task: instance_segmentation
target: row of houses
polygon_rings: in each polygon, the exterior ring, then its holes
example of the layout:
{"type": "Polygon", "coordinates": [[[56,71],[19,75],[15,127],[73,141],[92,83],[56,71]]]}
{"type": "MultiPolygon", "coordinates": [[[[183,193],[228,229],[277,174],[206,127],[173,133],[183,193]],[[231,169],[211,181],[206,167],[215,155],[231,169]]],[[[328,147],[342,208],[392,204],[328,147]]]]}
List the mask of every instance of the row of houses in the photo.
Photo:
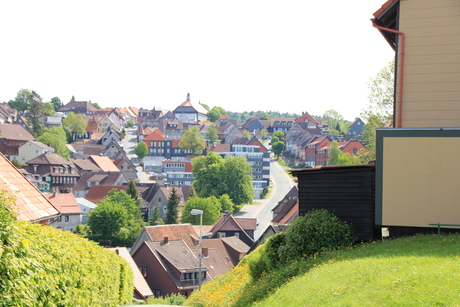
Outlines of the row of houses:
{"type": "MultiPolygon", "coordinates": [[[[151,226],[145,227],[130,250],[121,247],[107,248],[128,260],[133,270],[135,277],[135,288],[132,296],[142,299],[154,295],[158,296],[179,293],[187,296],[198,287],[198,278],[203,282],[207,282],[228,271],[236,265],[254,244],[254,232],[257,226],[256,219],[251,218],[247,219],[236,218],[226,211],[214,225],[206,225],[201,229],[189,224],[182,224],[151,226]],[[202,268],[199,267],[200,238],[198,233],[202,233],[202,268]],[[202,275],[197,274],[201,271],[202,275]]],[[[77,219],[85,208],[85,203],[79,203],[72,193],[42,193],[4,156],[0,153],[0,165],[2,172],[0,179],[0,189],[16,200],[12,208],[20,220],[46,225],[68,230],[74,230],[66,227],[71,224],[79,224],[83,221],[77,219]]],[[[139,190],[141,194],[149,190],[149,186],[139,190]]],[[[96,195],[100,195],[102,191],[97,191],[96,195]]]]}

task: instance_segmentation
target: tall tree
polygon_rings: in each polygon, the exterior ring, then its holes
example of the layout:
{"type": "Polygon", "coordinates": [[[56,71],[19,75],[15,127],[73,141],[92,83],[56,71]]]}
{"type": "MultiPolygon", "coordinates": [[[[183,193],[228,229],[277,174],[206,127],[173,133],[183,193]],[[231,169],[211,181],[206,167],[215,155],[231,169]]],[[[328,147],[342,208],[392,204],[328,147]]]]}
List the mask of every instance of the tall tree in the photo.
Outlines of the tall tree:
{"type": "Polygon", "coordinates": [[[341,125],[343,124],[344,120],[343,116],[337,111],[333,109],[329,109],[331,110],[328,110],[323,114],[322,119],[323,123],[329,124],[328,125],[330,130],[334,129],[340,132],[341,132],[341,125]]]}
{"type": "Polygon", "coordinates": [[[91,104],[97,109],[101,109],[100,105],[96,102],[92,103],[91,104]]]}
{"type": "Polygon", "coordinates": [[[134,181],[135,180],[130,180],[128,186],[126,190],[126,193],[131,196],[131,198],[135,200],[136,205],[140,206],[139,192],[134,181]]]}
{"type": "Polygon", "coordinates": [[[268,132],[266,128],[265,128],[261,130],[260,133],[261,137],[264,139],[268,136],[268,132]]]}
{"type": "Polygon", "coordinates": [[[220,156],[210,151],[207,156],[199,157],[192,160],[193,170],[193,174],[195,178],[193,185],[198,196],[204,198],[212,196],[219,198],[224,194],[228,194],[235,205],[239,205],[252,202],[253,197],[252,176],[252,167],[244,157],[231,157],[224,159],[220,156]]]}
{"type": "Polygon", "coordinates": [[[147,156],[148,152],[148,148],[146,143],[145,142],[141,142],[135,147],[134,152],[141,162],[144,157],[147,156]]]}
{"type": "Polygon", "coordinates": [[[273,139],[272,142],[272,150],[275,155],[279,157],[284,151],[285,147],[285,143],[283,141],[279,141],[273,142],[273,139]]]}
{"type": "Polygon", "coordinates": [[[19,111],[25,111],[27,108],[31,95],[32,95],[30,90],[26,89],[22,89],[20,90],[19,90],[14,100],[10,100],[8,103],[11,107],[19,111]]]}
{"type": "Polygon", "coordinates": [[[43,111],[42,109],[43,114],[44,114],[48,116],[54,116],[55,112],[55,110],[53,106],[50,102],[45,102],[43,105],[43,111]]]}
{"type": "Polygon", "coordinates": [[[63,104],[60,99],[60,98],[56,96],[52,98],[51,99],[51,103],[53,106],[55,110],[56,111],[63,106],[63,104]]]}
{"type": "Polygon", "coordinates": [[[193,127],[191,128],[186,130],[182,136],[180,141],[179,143],[179,147],[184,150],[190,150],[194,155],[201,154],[202,152],[205,148],[205,142],[204,138],[199,136],[199,131],[197,127],[193,127]]]}
{"type": "Polygon", "coordinates": [[[327,163],[328,166],[352,165],[354,165],[361,164],[360,160],[358,156],[347,153],[342,152],[338,147],[338,143],[335,139],[331,144],[331,148],[329,154],[329,159],[327,163]]]}
{"type": "Polygon", "coordinates": [[[214,122],[218,120],[222,115],[227,114],[227,113],[224,109],[220,107],[214,106],[208,113],[207,115],[210,122],[214,122]]]}
{"type": "Polygon", "coordinates": [[[39,141],[55,149],[55,152],[62,157],[66,159],[70,157],[70,152],[66,145],[66,133],[62,127],[55,127],[48,129],[41,135],[36,139],[39,141]]]}
{"type": "Polygon", "coordinates": [[[26,117],[31,125],[31,133],[36,137],[40,136],[44,130],[44,126],[42,120],[44,116],[42,112],[44,105],[40,96],[36,91],[32,91],[30,96],[28,97],[27,110],[26,117]]]}
{"type": "Polygon", "coordinates": [[[279,131],[275,131],[273,134],[274,137],[278,137],[278,139],[282,141],[283,139],[284,141],[284,132],[277,130],[279,131]]]}
{"type": "Polygon", "coordinates": [[[86,134],[87,122],[82,114],[75,114],[74,112],[70,112],[67,116],[63,121],[63,125],[73,134],[82,136],[82,135],[86,134]]]}
{"type": "Polygon", "coordinates": [[[228,194],[224,194],[219,198],[219,202],[221,206],[221,212],[230,211],[228,212],[233,212],[234,210],[233,202],[228,194]]]}
{"type": "Polygon", "coordinates": [[[92,232],[96,234],[108,235],[112,235],[118,233],[122,227],[126,227],[128,220],[128,213],[125,207],[117,203],[105,202],[97,205],[96,209],[90,211],[88,215],[88,224],[92,232]]]}
{"type": "Polygon", "coordinates": [[[182,223],[190,223],[193,225],[200,225],[200,215],[193,215],[189,212],[193,209],[203,210],[202,221],[203,225],[213,225],[219,218],[221,214],[221,209],[219,201],[216,197],[213,196],[205,198],[189,198],[186,203],[182,217],[182,223]]]}
{"type": "Polygon", "coordinates": [[[368,148],[375,151],[375,137],[376,129],[388,126],[393,119],[394,93],[394,74],[395,64],[393,60],[383,67],[374,79],[373,77],[368,84],[369,93],[368,97],[369,103],[365,109],[361,111],[361,117],[366,124],[363,130],[363,144],[368,148]]]}
{"type": "Polygon", "coordinates": [[[175,188],[173,187],[169,196],[167,205],[166,224],[174,224],[178,222],[178,205],[180,202],[179,195],[178,197],[177,192],[175,188]]]}
{"type": "Polygon", "coordinates": [[[209,143],[211,144],[218,140],[217,130],[215,126],[214,125],[210,125],[207,130],[206,137],[209,143]]]}

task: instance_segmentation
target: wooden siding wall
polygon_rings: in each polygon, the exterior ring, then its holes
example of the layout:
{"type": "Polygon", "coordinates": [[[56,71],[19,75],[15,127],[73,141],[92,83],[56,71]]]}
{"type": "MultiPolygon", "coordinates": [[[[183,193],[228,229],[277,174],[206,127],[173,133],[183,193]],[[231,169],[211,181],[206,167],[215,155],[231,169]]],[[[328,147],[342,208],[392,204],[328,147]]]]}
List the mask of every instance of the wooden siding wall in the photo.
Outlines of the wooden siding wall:
{"type": "Polygon", "coordinates": [[[299,200],[299,215],[304,216],[310,210],[323,208],[333,212],[341,219],[352,225],[359,241],[368,241],[381,238],[381,230],[375,227],[375,167],[371,166],[364,166],[362,167],[354,167],[324,168],[320,170],[308,170],[294,173],[298,176],[299,200]]]}
{"type": "Polygon", "coordinates": [[[460,75],[460,0],[402,0],[400,4],[400,11],[399,30],[405,33],[406,37],[405,52],[402,127],[460,127],[460,89],[459,85],[460,75]]]}

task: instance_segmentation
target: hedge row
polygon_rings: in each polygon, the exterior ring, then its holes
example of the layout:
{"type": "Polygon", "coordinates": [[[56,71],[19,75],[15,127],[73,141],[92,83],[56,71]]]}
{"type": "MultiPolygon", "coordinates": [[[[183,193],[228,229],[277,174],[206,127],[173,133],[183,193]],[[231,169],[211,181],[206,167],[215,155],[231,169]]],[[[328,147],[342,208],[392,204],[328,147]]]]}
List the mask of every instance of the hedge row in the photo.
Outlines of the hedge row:
{"type": "Polygon", "coordinates": [[[126,261],[111,251],[106,250],[95,243],[66,231],[59,230],[52,227],[22,222],[5,218],[5,207],[0,204],[0,255],[0,306],[115,306],[130,303],[133,296],[133,275],[129,265],[126,261]]]}

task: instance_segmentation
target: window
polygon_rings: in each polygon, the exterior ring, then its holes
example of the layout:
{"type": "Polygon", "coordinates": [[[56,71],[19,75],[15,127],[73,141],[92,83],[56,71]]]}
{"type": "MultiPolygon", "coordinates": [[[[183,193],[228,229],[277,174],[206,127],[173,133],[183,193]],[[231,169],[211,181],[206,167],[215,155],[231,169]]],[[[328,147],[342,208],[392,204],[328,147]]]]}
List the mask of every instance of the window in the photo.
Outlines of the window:
{"type": "Polygon", "coordinates": [[[65,222],[69,222],[69,215],[65,215],[64,218],[65,216],[65,222]]]}
{"type": "Polygon", "coordinates": [[[163,207],[163,212],[166,214],[168,211],[166,206],[163,207]]]}
{"type": "Polygon", "coordinates": [[[240,237],[239,234],[240,236],[239,232],[235,232],[235,236],[236,238],[240,238],[240,237]]]}
{"type": "Polygon", "coordinates": [[[140,265],[138,266],[140,271],[144,277],[145,279],[147,276],[147,266],[143,265],[140,265]]]}
{"type": "Polygon", "coordinates": [[[163,199],[159,198],[158,199],[158,203],[161,203],[161,200],[163,199]]]}

